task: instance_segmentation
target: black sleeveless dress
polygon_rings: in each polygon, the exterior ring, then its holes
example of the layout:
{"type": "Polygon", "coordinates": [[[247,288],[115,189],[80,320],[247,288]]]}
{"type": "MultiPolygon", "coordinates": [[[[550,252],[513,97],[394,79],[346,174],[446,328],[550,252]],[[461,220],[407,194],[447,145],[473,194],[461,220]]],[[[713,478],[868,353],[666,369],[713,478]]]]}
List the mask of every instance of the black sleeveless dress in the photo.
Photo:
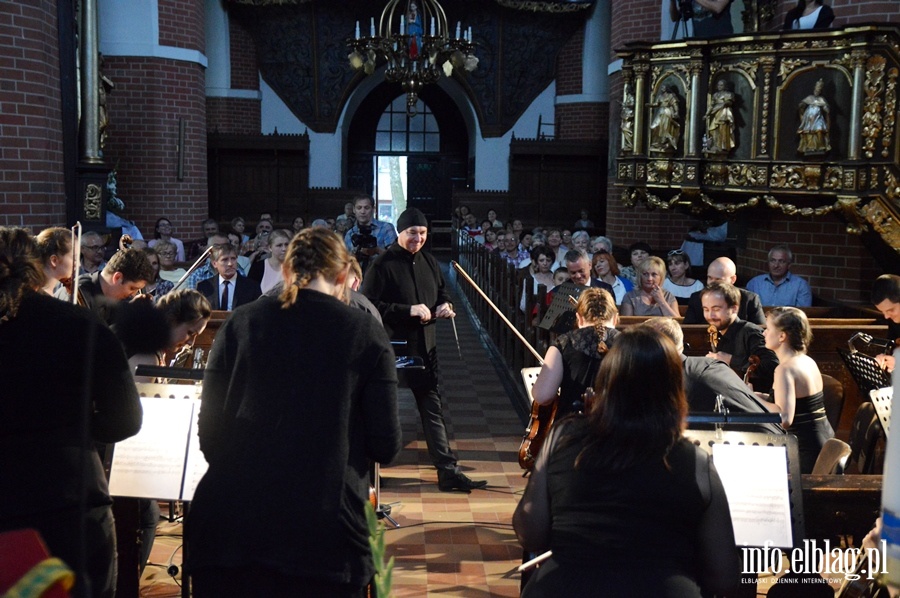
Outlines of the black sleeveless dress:
{"type": "Polygon", "coordinates": [[[796,399],[796,404],[794,418],[787,432],[798,437],[801,469],[801,473],[811,473],[816,460],[822,447],[826,441],[834,436],[834,432],[827,418],[824,406],[824,392],[820,392],[810,396],[796,399]]]}

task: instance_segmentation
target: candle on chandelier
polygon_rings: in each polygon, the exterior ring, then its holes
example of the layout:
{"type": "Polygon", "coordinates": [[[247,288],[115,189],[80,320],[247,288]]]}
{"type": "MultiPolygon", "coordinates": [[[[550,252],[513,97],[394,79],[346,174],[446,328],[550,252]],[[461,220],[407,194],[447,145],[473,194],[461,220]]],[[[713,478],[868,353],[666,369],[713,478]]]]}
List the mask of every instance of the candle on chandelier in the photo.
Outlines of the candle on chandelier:
{"type": "Polygon", "coordinates": [[[436,26],[434,17],[431,17],[430,24],[430,34],[431,36],[435,36],[436,26]]]}
{"type": "Polygon", "coordinates": [[[360,26],[359,21],[356,21],[355,32],[355,39],[359,39],[360,37],[360,26]]]}
{"type": "Polygon", "coordinates": [[[400,20],[400,28],[399,32],[401,36],[405,34],[405,16],[401,15],[400,20]]]}
{"type": "Polygon", "coordinates": [[[470,26],[468,27],[467,36],[467,42],[468,40],[471,44],[473,41],[472,27],[470,26]]]}
{"type": "Polygon", "coordinates": [[[370,24],[370,37],[375,37],[375,28],[374,17],[371,17],[370,24]]]}
{"type": "Polygon", "coordinates": [[[461,22],[457,22],[455,38],[458,39],[460,38],[461,34],[461,22]]]}

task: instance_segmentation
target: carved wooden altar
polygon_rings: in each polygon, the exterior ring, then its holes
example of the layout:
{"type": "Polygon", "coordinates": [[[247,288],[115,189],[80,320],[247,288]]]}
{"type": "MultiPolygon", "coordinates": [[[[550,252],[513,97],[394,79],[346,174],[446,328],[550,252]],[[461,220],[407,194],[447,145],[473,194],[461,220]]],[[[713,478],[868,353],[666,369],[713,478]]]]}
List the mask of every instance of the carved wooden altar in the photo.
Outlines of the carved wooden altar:
{"type": "Polygon", "coordinates": [[[617,185],[624,188],[623,199],[629,206],[641,201],[659,209],[683,207],[696,212],[712,210],[733,213],[750,206],[813,217],[834,213],[846,221],[848,233],[875,230],[894,250],[900,250],[900,137],[897,130],[897,80],[900,73],[900,30],[896,26],[874,25],[837,30],[744,35],[712,40],[692,40],[654,44],[639,42],[622,49],[624,84],[616,172],[617,185]]]}

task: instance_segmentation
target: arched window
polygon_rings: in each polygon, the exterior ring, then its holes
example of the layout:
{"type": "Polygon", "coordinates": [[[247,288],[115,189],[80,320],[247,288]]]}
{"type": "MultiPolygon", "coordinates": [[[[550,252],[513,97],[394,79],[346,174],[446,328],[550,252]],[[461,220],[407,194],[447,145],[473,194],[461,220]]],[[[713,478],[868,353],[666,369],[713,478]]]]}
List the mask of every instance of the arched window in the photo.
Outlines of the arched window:
{"type": "Polygon", "coordinates": [[[421,99],[417,101],[415,116],[409,116],[407,112],[405,94],[394,99],[381,116],[376,129],[375,151],[379,153],[394,152],[410,153],[421,152],[438,152],[440,148],[440,135],[437,122],[429,107],[421,99]]]}

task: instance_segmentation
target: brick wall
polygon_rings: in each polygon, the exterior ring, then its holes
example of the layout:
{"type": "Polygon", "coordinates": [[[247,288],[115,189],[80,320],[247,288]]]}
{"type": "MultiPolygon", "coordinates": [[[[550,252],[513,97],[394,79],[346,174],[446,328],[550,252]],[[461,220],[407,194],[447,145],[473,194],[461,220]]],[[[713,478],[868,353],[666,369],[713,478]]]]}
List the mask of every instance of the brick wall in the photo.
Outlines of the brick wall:
{"type": "Polygon", "coordinates": [[[207,125],[208,131],[226,134],[249,135],[259,135],[261,128],[261,102],[256,100],[233,98],[207,97],[206,101],[207,107],[207,125]]]}
{"type": "Polygon", "coordinates": [[[556,92],[558,96],[578,94],[582,93],[582,54],[584,38],[584,33],[583,29],[577,32],[560,51],[557,60],[556,92]]]}
{"type": "Polygon", "coordinates": [[[231,75],[231,88],[236,89],[250,89],[255,90],[259,89],[259,79],[256,49],[251,37],[241,25],[234,19],[229,19],[231,75]]]}
{"type": "Polygon", "coordinates": [[[56,8],[56,0],[34,0],[30,2],[0,2],[0,140],[0,162],[3,166],[0,172],[0,225],[29,227],[36,232],[48,226],[65,224],[65,196],[62,167],[63,162],[56,8]]]}
{"type": "Polygon", "coordinates": [[[574,140],[606,140],[609,129],[609,103],[568,103],[557,105],[555,111],[556,122],[555,127],[557,139],[574,140]]]}
{"type": "Polygon", "coordinates": [[[205,52],[205,10],[203,0],[158,0],[159,45],[171,46],[205,52]]]}
{"type": "Polygon", "coordinates": [[[202,67],[193,63],[154,58],[124,57],[108,57],[106,61],[106,73],[117,85],[108,100],[110,116],[109,139],[105,153],[106,163],[117,167],[119,195],[126,204],[126,217],[134,220],[146,235],[152,235],[154,221],[161,216],[169,218],[176,229],[175,236],[186,240],[199,236],[199,222],[208,216],[207,186],[205,77],[202,67]],[[184,160],[184,179],[177,180],[179,119],[185,121],[184,160]]]}

